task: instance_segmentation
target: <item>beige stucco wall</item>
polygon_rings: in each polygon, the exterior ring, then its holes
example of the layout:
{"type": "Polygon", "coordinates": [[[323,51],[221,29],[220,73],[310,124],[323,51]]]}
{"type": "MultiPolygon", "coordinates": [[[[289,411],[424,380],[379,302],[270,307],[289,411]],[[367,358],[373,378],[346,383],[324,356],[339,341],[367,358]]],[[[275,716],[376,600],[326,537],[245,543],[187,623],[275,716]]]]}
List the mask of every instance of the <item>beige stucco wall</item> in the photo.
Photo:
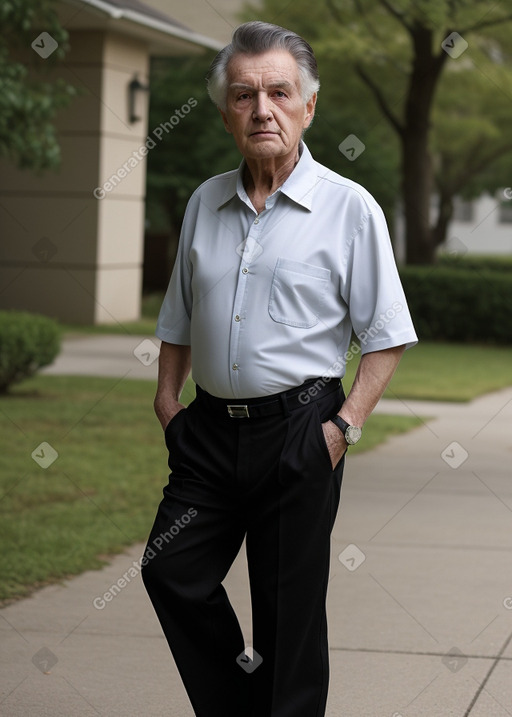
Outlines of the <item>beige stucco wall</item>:
{"type": "Polygon", "coordinates": [[[128,114],[128,84],[136,73],[144,84],[148,75],[148,53],[145,43],[116,34],[97,31],[76,31],[70,35],[71,50],[60,73],[80,90],[80,96],[59,116],[58,125],[63,160],[60,170],[39,176],[18,170],[3,161],[0,166],[0,298],[0,308],[15,308],[41,312],[69,322],[102,323],[130,321],[139,317],[142,270],[145,172],[146,159],[142,157],[111,192],[106,192],[103,199],[94,198],[93,192],[119,170],[144,142],[146,136],[147,98],[143,98],[141,121],[130,125],[128,114]]]}

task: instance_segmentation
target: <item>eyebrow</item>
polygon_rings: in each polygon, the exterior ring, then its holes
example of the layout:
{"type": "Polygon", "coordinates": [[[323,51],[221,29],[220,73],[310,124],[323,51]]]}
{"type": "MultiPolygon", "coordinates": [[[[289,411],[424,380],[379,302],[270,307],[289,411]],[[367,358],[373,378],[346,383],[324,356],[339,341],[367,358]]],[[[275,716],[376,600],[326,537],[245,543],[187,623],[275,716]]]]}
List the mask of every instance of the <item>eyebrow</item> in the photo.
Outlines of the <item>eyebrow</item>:
{"type": "MultiPolygon", "coordinates": [[[[265,89],[277,89],[275,88],[290,89],[288,90],[294,89],[295,85],[290,82],[286,80],[271,82],[265,85],[265,89]]],[[[244,83],[238,83],[236,82],[229,85],[228,89],[233,90],[255,90],[254,86],[244,83]]]]}

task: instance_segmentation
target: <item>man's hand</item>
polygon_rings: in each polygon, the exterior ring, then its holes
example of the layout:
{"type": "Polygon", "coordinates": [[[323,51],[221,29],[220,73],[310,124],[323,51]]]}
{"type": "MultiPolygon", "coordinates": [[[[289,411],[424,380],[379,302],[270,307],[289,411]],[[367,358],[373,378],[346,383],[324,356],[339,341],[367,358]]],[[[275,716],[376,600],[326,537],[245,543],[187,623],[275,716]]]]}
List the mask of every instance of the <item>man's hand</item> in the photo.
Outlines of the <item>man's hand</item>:
{"type": "MultiPolygon", "coordinates": [[[[338,414],[344,420],[350,425],[362,427],[375,407],[392,377],[395,370],[405,349],[404,345],[365,354],[361,358],[352,387],[338,414]]],[[[343,434],[334,423],[328,421],[322,424],[325,439],[334,468],[345,452],[348,446],[343,434]]]]}
{"type": "Polygon", "coordinates": [[[186,407],[178,401],[190,369],[190,347],[170,344],[162,341],[160,349],[158,379],[158,385],[154,403],[154,410],[164,430],[175,415],[186,407]]]}
{"type": "Polygon", "coordinates": [[[348,446],[342,432],[338,428],[331,420],[321,424],[327,446],[331,459],[332,469],[334,469],[346,451],[348,446]]]}
{"type": "Polygon", "coordinates": [[[169,423],[179,411],[187,408],[182,404],[178,402],[173,402],[172,404],[160,405],[155,400],[155,411],[164,431],[169,423]]]}

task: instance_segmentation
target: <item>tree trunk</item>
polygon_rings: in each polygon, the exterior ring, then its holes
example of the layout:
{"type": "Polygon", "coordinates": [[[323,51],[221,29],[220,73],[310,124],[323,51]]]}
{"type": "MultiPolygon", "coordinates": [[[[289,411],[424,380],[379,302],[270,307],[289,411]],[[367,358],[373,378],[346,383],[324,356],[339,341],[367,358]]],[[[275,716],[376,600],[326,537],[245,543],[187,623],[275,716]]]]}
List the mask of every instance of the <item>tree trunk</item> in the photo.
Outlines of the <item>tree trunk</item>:
{"type": "Polygon", "coordinates": [[[411,32],[414,49],[414,55],[404,111],[404,120],[401,133],[403,186],[402,191],[405,216],[406,238],[406,260],[408,264],[432,264],[435,260],[435,250],[434,237],[430,227],[430,205],[433,182],[432,164],[429,149],[430,118],[435,91],[444,61],[445,53],[434,56],[432,30],[421,26],[415,26],[411,32]]]}
{"type": "Polygon", "coordinates": [[[432,264],[435,260],[435,248],[433,244],[430,223],[430,205],[432,186],[432,171],[430,158],[428,150],[428,135],[415,132],[409,132],[406,128],[402,140],[402,191],[405,223],[406,253],[406,264],[432,264]]]}
{"type": "Polygon", "coordinates": [[[439,198],[439,202],[438,215],[436,223],[431,230],[431,240],[434,250],[446,241],[448,227],[453,215],[453,193],[445,192],[441,191],[439,198]]]}

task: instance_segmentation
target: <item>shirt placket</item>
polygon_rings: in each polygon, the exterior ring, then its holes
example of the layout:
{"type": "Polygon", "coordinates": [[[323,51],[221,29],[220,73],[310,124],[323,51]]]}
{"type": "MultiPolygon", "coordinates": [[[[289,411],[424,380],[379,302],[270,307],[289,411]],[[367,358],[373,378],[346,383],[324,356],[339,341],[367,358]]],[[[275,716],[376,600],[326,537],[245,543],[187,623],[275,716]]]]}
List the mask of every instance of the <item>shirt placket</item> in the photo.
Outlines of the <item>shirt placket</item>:
{"type": "Polygon", "coordinates": [[[261,214],[256,216],[251,223],[245,241],[240,247],[238,252],[241,256],[238,274],[238,278],[232,312],[229,353],[230,367],[230,382],[234,395],[238,397],[245,397],[243,393],[244,377],[243,373],[247,368],[241,360],[241,341],[245,330],[246,308],[250,299],[250,293],[251,279],[254,273],[253,269],[254,263],[263,250],[260,241],[264,223],[270,209],[266,208],[261,214]]]}

